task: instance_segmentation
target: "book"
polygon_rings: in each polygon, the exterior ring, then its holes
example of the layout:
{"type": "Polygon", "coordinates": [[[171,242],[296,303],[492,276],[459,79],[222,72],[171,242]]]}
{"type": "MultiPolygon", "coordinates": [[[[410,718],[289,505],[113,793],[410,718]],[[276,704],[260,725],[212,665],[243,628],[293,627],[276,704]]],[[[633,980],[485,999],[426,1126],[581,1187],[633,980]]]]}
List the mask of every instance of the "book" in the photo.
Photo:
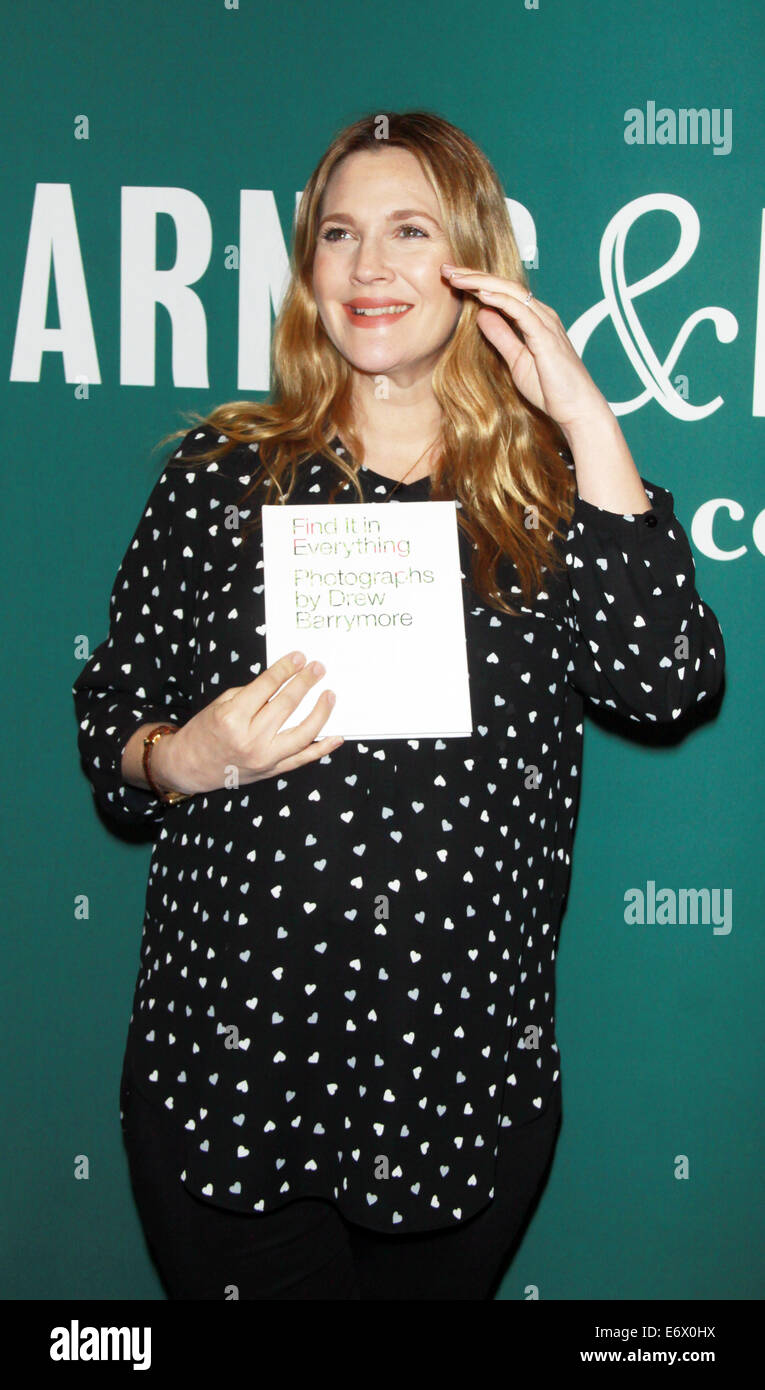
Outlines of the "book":
{"type": "Polygon", "coordinates": [[[308,663],[319,659],[327,670],[280,727],[288,730],[308,716],[323,689],[334,690],[337,702],[316,737],[338,734],[350,740],[470,736],[472,724],[456,508],[455,501],[266,505],[262,507],[267,665],[296,649],[304,652],[308,663]]]}

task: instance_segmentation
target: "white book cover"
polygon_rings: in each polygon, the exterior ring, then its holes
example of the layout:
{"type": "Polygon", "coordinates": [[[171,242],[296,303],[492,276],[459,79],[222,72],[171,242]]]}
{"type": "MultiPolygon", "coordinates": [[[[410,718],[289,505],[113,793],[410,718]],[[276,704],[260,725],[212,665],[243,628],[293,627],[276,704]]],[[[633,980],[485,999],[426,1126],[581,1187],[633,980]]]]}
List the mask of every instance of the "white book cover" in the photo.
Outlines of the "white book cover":
{"type": "Polygon", "coordinates": [[[323,689],[333,689],[337,700],[318,737],[336,734],[355,740],[392,738],[463,737],[472,734],[472,726],[456,508],[455,501],[287,505],[266,505],[262,507],[267,665],[294,650],[304,651],[307,661],[320,660],[327,670],[281,727],[286,730],[307,717],[323,689]]]}

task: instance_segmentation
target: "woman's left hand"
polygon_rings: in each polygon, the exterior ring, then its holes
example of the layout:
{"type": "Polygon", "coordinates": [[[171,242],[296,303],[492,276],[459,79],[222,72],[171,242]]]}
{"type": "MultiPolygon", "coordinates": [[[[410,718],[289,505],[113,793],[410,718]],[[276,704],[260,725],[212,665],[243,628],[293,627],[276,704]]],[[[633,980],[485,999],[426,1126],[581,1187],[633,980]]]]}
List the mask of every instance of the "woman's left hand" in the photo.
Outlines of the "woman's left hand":
{"type": "Polygon", "coordinates": [[[440,267],[444,277],[456,289],[475,294],[482,306],[477,315],[477,322],[484,335],[497,349],[506,361],[515,385],[525,398],[552,418],[566,432],[583,420],[611,409],[584,366],[569,339],[557,313],[534,297],[526,304],[529,291],[523,284],[486,273],[444,264],[440,267]],[[507,322],[507,317],[513,318],[524,335],[525,344],[507,322]]]}

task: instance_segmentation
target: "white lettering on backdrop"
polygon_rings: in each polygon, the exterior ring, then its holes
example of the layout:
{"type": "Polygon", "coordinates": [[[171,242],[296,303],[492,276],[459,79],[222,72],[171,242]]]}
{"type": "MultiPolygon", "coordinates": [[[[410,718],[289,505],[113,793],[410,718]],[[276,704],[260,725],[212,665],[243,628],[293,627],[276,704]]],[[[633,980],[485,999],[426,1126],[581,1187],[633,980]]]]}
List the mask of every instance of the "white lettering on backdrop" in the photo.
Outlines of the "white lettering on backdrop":
{"type": "MultiPolygon", "coordinates": [[[[208,269],[213,247],[212,225],[206,205],[195,193],[184,188],[135,186],[122,189],[120,371],[121,385],[155,385],[156,305],[165,307],[171,326],[173,384],[180,388],[208,388],[207,323],[203,300],[194,287],[208,269]],[[177,243],[176,263],[165,271],[157,268],[157,219],[161,213],[173,218],[177,243]]],[[[593,331],[608,319],[644,390],[629,401],[609,402],[616,416],[633,412],[653,400],[678,420],[702,420],[722,407],[723,395],[695,406],[678,393],[669,377],[694,328],[706,319],[712,321],[719,343],[733,342],[739,324],[731,311],[715,305],[697,309],[684,321],[663,361],[653,348],[634,308],[634,300],[677,274],[691,258],[699,241],[699,220],[693,205],[679,196],[665,193],[645,195],[623,206],[608,223],[601,241],[599,261],[603,298],[578,317],[567,332],[581,357],[593,331]],[[666,262],[632,285],[626,283],[623,258],[628,231],[641,216],[659,212],[674,214],[681,228],[677,248],[666,262]]],[[[102,383],[71,186],[64,183],[38,183],[35,188],[9,380],[39,383],[44,353],[59,352],[66,382],[102,383]],[[60,327],[45,326],[51,277],[55,287],[60,327]]],[[[287,286],[289,259],[272,190],[240,191],[238,391],[268,391],[271,307],[278,313],[287,286]]],[[[755,331],[752,414],[765,417],[765,215],[763,211],[755,331]]],[[[710,559],[734,559],[747,552],[745,545],[726,551],[714,543],[711,526],[718,511],[727,508],[730,518],[739,522],[745,515],[737,501],[719,497],[698,508],[692,528],[694,542],[710,559]]],[[[521,203],[506,200],[523,259],[533,259],[537,251],[533,219],[521,203]]],[[[756,517],[751,531],[756,549],[765,555],[765,510],[756,517]]]]}

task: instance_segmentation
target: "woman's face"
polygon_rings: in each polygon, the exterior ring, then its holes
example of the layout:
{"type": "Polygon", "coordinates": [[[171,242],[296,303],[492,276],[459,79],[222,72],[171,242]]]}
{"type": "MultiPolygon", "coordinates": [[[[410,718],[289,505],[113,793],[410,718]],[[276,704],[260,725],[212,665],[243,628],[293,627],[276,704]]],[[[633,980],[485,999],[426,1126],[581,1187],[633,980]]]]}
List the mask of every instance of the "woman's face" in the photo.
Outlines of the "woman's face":
{"type": "Polygon", "coordinates": [[[453,259],[435,196],[415,156],[405,149],[382,145],[379,151],[357,152],[345,158],[328,181],[322,202],[313,267],[313,290],[323,326],[338,351],[360,372],[391,377],[401,389],[413,384],[424,374],[431,372],[459,317],[462,298],[441,276],[440,265],[453,259]],[[354,313],[354,309],[377,309],[373,314],[354,313]],[[393,312],[379,312],[394,305],[393,312]]]}

